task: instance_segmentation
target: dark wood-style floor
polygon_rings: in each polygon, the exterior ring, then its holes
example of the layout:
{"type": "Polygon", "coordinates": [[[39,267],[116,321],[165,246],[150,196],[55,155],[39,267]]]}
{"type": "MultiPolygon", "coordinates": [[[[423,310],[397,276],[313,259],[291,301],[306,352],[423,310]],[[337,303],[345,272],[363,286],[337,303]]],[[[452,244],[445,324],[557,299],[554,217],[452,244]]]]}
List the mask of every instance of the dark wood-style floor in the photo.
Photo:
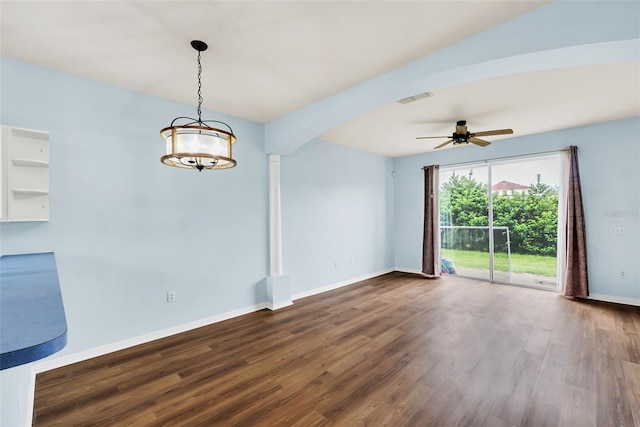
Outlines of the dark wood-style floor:
{"type": "Polygon", "coordinates": [[[605,303],[571,301],[555,293],[449,277],[435,281],[404,273],[394,273],[297,301],[293,306],[274,312],[265,310],[37,375],[34,425],[93,426],[318,426],[322,425],[417,426],[463,425],[485,426],[640,426],[640,308],[605,303]]]}

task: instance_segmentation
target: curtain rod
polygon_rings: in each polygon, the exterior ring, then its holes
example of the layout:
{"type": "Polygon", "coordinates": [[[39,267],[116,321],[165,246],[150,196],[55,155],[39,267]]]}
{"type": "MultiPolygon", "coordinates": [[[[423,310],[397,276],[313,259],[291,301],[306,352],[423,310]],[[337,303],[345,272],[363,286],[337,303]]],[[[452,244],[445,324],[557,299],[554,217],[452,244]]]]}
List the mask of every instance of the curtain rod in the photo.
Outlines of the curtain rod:
{"type": "MultiPolygon", "coordinates": [[[[440,167],[461,166],[470,165],[482,163],[486,163],[497,160],[501,160],[521,158],[529,157],[547,154],[554,154],[570,150],[570,146],[562,149],[542,152],[529,154],[510,156],[499,157],[490,159],[473,161],[459,163],[455,163],[436,165],[440,167]]],[[[424,166],[420,169],[425,169],[429,166],[424,166]]]]}

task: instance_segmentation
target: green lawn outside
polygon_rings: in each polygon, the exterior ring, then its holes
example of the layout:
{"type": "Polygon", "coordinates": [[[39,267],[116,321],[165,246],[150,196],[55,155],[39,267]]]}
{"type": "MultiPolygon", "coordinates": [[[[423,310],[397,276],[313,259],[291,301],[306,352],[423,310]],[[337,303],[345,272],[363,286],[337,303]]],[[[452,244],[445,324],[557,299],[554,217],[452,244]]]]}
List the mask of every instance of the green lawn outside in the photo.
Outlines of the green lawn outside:
{"type": "MultiPolygon", "coordinates": [[[[529,273],[552,277],[556,277],[556,257],[533,255],[511,254],[511,271],[515,273],[529,273]]],[[[442,256],[453,260],[456,266],[463,267],[484,269],[488,269],[488,252],[483,252],[447,249],[441,249],[442,256]]],[[[508,258],[506,253],[494,253],[495,270],[502,271],[508,271],[508,258]]]]}

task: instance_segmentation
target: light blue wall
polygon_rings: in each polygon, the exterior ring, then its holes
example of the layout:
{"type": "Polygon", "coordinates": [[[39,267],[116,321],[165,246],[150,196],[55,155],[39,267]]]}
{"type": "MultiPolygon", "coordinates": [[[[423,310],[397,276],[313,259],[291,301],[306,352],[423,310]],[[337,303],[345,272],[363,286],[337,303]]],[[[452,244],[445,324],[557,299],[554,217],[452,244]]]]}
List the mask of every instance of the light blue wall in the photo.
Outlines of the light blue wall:
{"type": "Polygon", "coordinates": [[[485,148],[472,146],[394,159],[394,165],[397,175],[395,181],[395,267],[404,269],[421,270],[421,265],[424,194],[423,166],[434,164],[446,165],[509,156],[529,154],[560,149],[570,145],[578,145],[586,224],[590,288],[590,293],[616,297],[640,299],[640,198],[640,118],[629,119],[498,141],[485,148]],[[627,230],[624,236],[610,235],[609,227],[623,227],[627,230]],[[629,274],[627,279],[617,278],[619,270],[624,270],[629,274]],[[608,212],[632,213],[629,216],[611,216],[608,212]]]}
{"type": "Polygon", "coordinates": [[[392,160],[315,139],[291,155],[281,159],[283,250],[283,267],[285,274],[290,276],[294,295],[393,267],[393,195],[392,160]]]}
{"type": "MultiPolygon", "coordinates": [[[[239,165],[232,170],[201,172],[168,167],[159,163],[164,147],[158,131],[177,116],[195,114],[195,108],[23,63],[2,57],[1,68],[2,108],[0,120],[3,124],[49,131],[51,154],[51,221],[38,223],[1,223],[0,228],[2,254],[55,251],[68,324],[68,346],[53,358],[261,303],[267,298],[262,282],[267,275],[268,255],[268,165],[264,150],[263,125],[205,111],[204,116],[228,121],[239,138],[234,150],[239,165]],[[176,291],[176,302],[167,303],[165,293],[170,290],[176,291]]],[[[25,399],[28,367],[2,372],[2,426],[20,425],[15,412],[19,387],[25,399]]]]}
{"type": "MultiPolygon", "coordinates": [[[[0,223],[0,254],[8,254],[55,251],[69,330],[67,347],[50,358],[56,358],[265,302],[266,294],[263,284],[268,272],[268,163],[264,148],[264,125],[205,111],[204,116],[226,120],[239,138],[234,152],[239,166],[227,171],[198,172],[167,167],[159,162],[164,147],[158,131],[178,115],[193,115],[195,108],[13,60],[0,56],[2,98],[0,123],[51,132],[51,221],[36,223],[0,223]],[[176,303],[164,302],[168,290],[176,291],[176,303]]],[[[316,140],[282,161],[284,268],[293,279],[294,293],[305,292],[393,267],[393,203],[392,160],[316,140]]],[[[0,372],[1,393],[0,426],[26,425],[32,363],[0,372]]]]}
{"type": "Polygon", "coordinates": [[[236,168],[224,171],[200,172],[163,166],[159,160],[164,148],[158,132],[175,116],[195,113],[191,107],[4,58],[2,62],[2,124],[49,131],[51,152],[51,221],[41,223],[0,223],[3,254],[55,251],[70,326],[69,348],[78,350],[264,301],[265,297],[258,285],[267,276],[267,163],[263,148],[262,125],[226,117],[238,137],[235,153],[239,163],[236,168]],[[164,302],[167,290],[176,290],[177,300],[171,304],[164,302]]]}

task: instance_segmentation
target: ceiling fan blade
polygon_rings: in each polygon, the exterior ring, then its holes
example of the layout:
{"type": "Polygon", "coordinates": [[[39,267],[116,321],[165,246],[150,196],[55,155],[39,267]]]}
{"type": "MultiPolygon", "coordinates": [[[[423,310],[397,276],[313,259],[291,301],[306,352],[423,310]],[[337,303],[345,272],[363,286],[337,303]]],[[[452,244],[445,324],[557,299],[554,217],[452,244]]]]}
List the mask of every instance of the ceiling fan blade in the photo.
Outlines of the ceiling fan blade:
{"type": "Polygon", "coordinates": [[[452,136],[448,135],[450,136],[432,136],[420,137],[416,137],[416,139],[425,139],[442,138],[449,138],[452,136]]]}
{"type": "Polygon", "coordinates": [[[498,135],[513,134],[513,130],[511,129],[500,129],[502,130],[497,130],[487,131],[472,133],[471,136],[487,136],[498,135]]]}
{"type": "Polygon", "coordinates": [[[435,147],[434,148],[434,149],[438,149],[443,147],[451,143],[452,141],[453,143],[453,140],[449,140],[435,147]]]}
{"type": "Polygon", "coordinates": [[[484,147],[490,145],[491,143],[487,141],[474,137],[470,137],[469,140],[469,142],[479,146],[484,147]]]}

